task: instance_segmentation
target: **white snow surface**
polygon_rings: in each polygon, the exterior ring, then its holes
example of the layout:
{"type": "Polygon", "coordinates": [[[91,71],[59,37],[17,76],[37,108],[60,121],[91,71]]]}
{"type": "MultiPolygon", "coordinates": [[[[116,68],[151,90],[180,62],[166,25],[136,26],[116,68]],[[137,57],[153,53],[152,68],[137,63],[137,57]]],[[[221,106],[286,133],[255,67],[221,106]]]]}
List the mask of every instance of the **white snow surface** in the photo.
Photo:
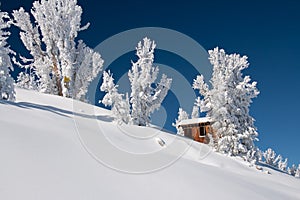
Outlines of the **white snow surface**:
{"type": "MultiPolygon", "coordinates": [[[[0,200],[72,200],[125,199],[182,199],[218,199],[227,200],[242,199],[246,200],[250,199],[261,200],[269,199],[276,200],[287,200],[300,199],[300,180],[281,172],[265,167],[260,171],[250,165],[239,158],[234,158],[212,152],[207,145],[201,144],[185,138],[158,131],[157,128],[129,126],[119,126],[111,120],[111,112],[107,110],[61,97],[42,94],[25,90],[17,89],[17,101],[13,103],[0,100],[0,200]],[[132,166],[126,156],[116,160],[116,165],[109,167],[99,159],[99,150],[104,156],[117,158],[113,153],[107,150],[102,141],[98,141],[100,146],[85,146],[84,138],[99,137],[100,128],[108,141],[121,151],[147,156],[155,152],[159,161],[174,160],[170,163],[165,165],[160,169],[148,159],[146,163],[138,161],[144,156],[138,157],[132,166]],[[176,149],[186,149],[181,154],[176,149]],[[97,122],[98,126],[89,126],[93,123],[97,122]],[[143,169],[148,170],[148,173],[143,173],[143,169]],[[137,173],[132,173],[135,169],[137,173]]],[[[154,158],[153,162],[158,162],[154,158]]]]}

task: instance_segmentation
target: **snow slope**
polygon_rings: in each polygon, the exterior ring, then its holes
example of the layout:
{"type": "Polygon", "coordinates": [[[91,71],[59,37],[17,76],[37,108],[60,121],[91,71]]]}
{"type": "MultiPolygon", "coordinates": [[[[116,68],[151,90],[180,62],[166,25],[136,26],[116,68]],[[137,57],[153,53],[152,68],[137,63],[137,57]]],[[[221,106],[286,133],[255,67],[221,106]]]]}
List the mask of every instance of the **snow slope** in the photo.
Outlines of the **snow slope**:
{"type": "Polygon", "coordinates": [[[0,101],[0,200],[62,200],[125,199],[202,199],[253,199],[257,200],[270,199],[300,199],[300,180],[283,173],[267,168],[260,171],[241,160],[236,158],[232,158],[213,152],[205,145],[159,131],[155,128],[150,128],[130,126],[118,126],[113,122],[109,111],[69,99],[17,89],[17,103],[0,101]],[[165,145],[161,146],[157,140],[163,141],[165,145]],[[268,170],[270,174],[264,173],[268,170]]]}

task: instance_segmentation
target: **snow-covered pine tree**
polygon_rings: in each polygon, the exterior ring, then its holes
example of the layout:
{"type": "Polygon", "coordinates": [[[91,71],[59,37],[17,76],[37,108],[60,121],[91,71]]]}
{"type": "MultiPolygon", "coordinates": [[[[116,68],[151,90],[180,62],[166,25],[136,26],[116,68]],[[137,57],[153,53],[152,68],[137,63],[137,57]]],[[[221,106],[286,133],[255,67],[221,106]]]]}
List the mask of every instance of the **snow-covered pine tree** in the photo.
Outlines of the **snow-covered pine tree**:
{"type": "Polygon", "coordinates": [[[186,111],[185,111],[181,108],[180,107],[178,113],[178,117],[179,118],[175,119],[175,123],[172,123],[172,124],[175,128],[176,126],[177,132],[178,135],[182,135],[182,136],[184,135],[183,131],[181,127],[178,128],[178,124],[183,120],[185,120],[189,118],[189,117],[186,111]]]}
{"type": "Polygon", "coordinates": [[[212,86],[211,90],[204,81],[204,77],[200,74],[194,81],[193,88],[198,89],[203,98],[201,102],[201,112],[207,112],[207,116],[211,118],[214,122],[212,126],[216,131],[218,138],[217,149],[218,151],[232,155],[246,155],[248,151],[254,148],[254,141],[257,138],[258,134],[254,125],[254,119],[249,114],[249,108],[253,98],[255,98],[260,93],[256,87],[256,82],[251,82],[250,76],[243,76],[242,71],[249,66],[246,55],[242,57],[238,54],[227,55],[223,49],[214,48],[216,49],[209,51],[209,59],[213,67],[213,73],[211,81],[212,86]]]}
{"type": "Polygon", "coordinates": [[[136,54],[139,58],[137,62],[132,62],[132,67],[128,74],[129,79],[131,84],[131,90],[130,101],[132,109],[131,112],[131,116],[133,124],[143,126],[148,125],[150,121],[150,116],[155,110],[159,108],[167,93],[170,88],[172,80],[163,74],[161,79],[159,83],[155,84],[159,70],[159,68],[153,66],[154,58],[154,50],[156,46],[155,42],[147,38],[147,37],[138,43],[136,50],[136,54]],[[154,88],[153,85],[157,85],[154,88]]]}
{"type": "Polygon", "coordinates": [[[268,148],[263,154],[263,156],[265,160],[266,164],[267,164],[274,167],[278,167],[278,162],[282,159],[281,155],[276,156],[276,155],[275,151],[270,148],[268,148]]]}
{"type": "Polygon", "coordinates": [[[130,107],[128,95],[127,93],[125,99],[123,99],[124,94],[119,94],[118,91],[118,85],[114,85],[114,80],[110,71],[103,73],[103,82],[100,88],[101,91],[106,92],[106,93],[101,102],[106,106],[111,106],[112,110],[113,113],[115,118],[118,123],[123,123],[123,122],[127,124],[131,121],[130,112],[130,107]]]}
{"type": "Polygon", "coordinates": [[[13,70],[13,67],[11,61],[10,54],[14,53],[9,47],[6,41],[10,34],[6,29],[10,27],[11,23],[8,13],[0,11],[0,99],[14,101],[15,99],[15,95],[14,82],[13,78],[9,75],[9,70],[13,70]]]}
{"type": "Polygon", "coordinates": [[[39,91],[43,92],[77,99],[84,101],[88,85],[92,80],[102,69],[103,61],[100,54],[87,47],[80,39],[77,44],[76,38],[79,32],[88,28],[88,24],[81,28],[81,20],[82,8],[78,5],[76,0],[41,0],[34,2],[31,11],[34,21],[34,23],[31,22],[30,15],[22,8],[13,11],[14,23],[21,31],[20,37],[24,45],[31,55],[33,59],[20,58],[22,62],[20,65],[29,69],[35,73],[39,91]]]}

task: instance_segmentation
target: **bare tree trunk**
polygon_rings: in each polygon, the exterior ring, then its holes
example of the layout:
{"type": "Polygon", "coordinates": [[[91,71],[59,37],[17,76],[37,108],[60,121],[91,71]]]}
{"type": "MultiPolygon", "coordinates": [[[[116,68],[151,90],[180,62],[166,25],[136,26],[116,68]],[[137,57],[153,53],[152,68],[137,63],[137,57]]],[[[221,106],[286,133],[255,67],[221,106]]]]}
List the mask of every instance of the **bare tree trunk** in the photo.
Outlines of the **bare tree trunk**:
{"type": "Polygon", "coordinates": [[[52,56],[53,66],[54,76],[55,74],[55,80],[58,92],[58,93],[59,96],[63,96],[62,89],[62,87],[60,78],[60,74],[58,70],[57,63],[55,58],[53,54],[52,56]]]}

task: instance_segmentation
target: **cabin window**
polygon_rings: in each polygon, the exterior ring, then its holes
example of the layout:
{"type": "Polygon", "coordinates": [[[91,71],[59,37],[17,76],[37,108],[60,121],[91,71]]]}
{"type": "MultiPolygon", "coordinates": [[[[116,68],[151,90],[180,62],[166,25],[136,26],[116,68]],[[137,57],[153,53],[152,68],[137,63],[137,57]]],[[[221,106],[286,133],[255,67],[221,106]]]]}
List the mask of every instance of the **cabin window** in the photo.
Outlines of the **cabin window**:
{"type": "Polygon", "coordinates": [[[205,137],[206,133],[205,132],[205,126],[200,126],[200,137],[205,137]]]}

